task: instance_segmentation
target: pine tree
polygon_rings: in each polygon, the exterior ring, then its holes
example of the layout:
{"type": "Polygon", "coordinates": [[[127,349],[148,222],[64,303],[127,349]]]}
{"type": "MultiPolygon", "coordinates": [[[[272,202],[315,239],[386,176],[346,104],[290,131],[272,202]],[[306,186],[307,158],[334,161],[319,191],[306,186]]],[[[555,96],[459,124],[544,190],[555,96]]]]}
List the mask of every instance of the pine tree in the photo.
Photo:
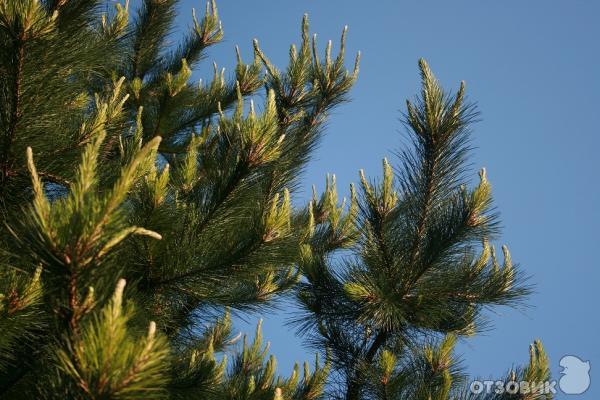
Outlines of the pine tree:
{"type": "MultiPolygon", "coordinates": [[[[470,125],[478,115],[474,105],[465,102],[465,86],[463,82],[455,95],[445,93],[425,61],[419,63],[422,82],[422,93],[407,105],[404,121],[411,146],[398,152],[398,166],[395,172],[387,160],[383,159],[383,180],[370,182],[361,169],[359,194],[352,188],[349,208],[339,204],[334,178],[328,179],[326,192],[319,198],[315,195],[306,212],[314,223],[312,239],[304,245],[300,266],[305,278],[297,287],[297,296],[305,312],[294,320],[309,344],[318,349],[327,349],[338,385],[330,397],[349,399],[452,399],[472,398],[464,387],[466,379],[453,352],[456,339],[475,335],[486,324],[481,311],[494,306],[516,306],[530,291],[518,266],[513,264],[507,246],[502,247],[504,259],[501,266],[491,243],[499,236],[498,219],[493,207],[490,184],[483,168],[479,173],[479,184],[468,189],[467,171],[470,125]]],[[[549,380],[548,361],[539,341],[531,347],[529,366],[522,372],[512,371],[508,374],[511,380],[533,383],[549,380]]],[[[550,398],[543,393],[521,398],[550,398]]]]}
{"type": "MultiPolygon", "coordinates": [[[[334,177],[328,178],[327,190],[302,209],[291,205],[301,172],[321,138],[326,117],[334,107],[345,101],[358,73],[358,56],[350,73],[345,67],[345,28],[338,55],[332,57],[330,41],[322,59],[304,16],[299,47],[290,47],[288,68],[279,71],[254,41],[254,59],[246,65],[237,50],[237,64],[230,78],[215,65],[211,82],[192,82],[192,72],[210,48],[224,37],[215,2],[209,2],[202,18],[193,12],[190,30],[176,47],[165,39],[174,26],[176,0],[144,0],[133,14],[126,3],[109,12],[100,0],[1,0],[0,5],[0,215],[0,397],[64,399],[317,399],[322,397],[424,399],[469,398],[452,350],[457,337],[475,334],[483,307],[515,304],[527,293],[521,274],[506,251],[500,268],[491,244],[498,232],[485,171],[477,188],[463,186],[472,107],[463,104],[464,88],[454,97],[446,96],[423,61],[423,94],[408,106],[406,121],[412,131],[414,149],[401,153],[396,177],[386,160],[383,183],[370,182],[361,174],[361,190],[346,204],[338,199],[334,177]],[[295,366],[291,377],[277,376],[276,361],[262,339],[260,322],[252,342],[233,333],[231,314],[259,311],[294,293],[307,312],[296,321],[320,354],[313,365],[295,366]],[[265,98],[260,112],[253,104],[265,98]]],[[[548,378],[547,358],[536,341],[528,368],[511,373],[531,382],[548,378]]]]}

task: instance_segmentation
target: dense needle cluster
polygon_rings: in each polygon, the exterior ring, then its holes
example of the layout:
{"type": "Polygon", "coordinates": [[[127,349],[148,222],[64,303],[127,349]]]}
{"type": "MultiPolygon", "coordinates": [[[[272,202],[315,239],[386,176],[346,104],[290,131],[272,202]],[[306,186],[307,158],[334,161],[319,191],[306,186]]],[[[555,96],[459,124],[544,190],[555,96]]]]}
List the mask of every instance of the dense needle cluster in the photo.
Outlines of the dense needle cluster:
{"type": "MultiPolygon", "coordinates": [[[[488,181],[482,169],[478,186],[468,187],[469,128],[476,111],[464,101],[464,84],[454,96],[444,92],[424,61],[420,62],[423,92],[406,107],[405,122],[412,145],[399,153],[396,171],[384,160],[382,181],[369,181],[361,171],[359,190],[352,188],[349,201],[339,199],[334,177],[328,177],[326,191],[301,208],[292,201],[301,173],[318,143],[330,110],[346,100],[358,73],[358,56],[352,69],[345,67],[345,28],[337,56],[328,42],[323,57],[304,17],[299,47],[291,45],[288,66],[280,71],[254,42],[254,59],[246,65],[238,50],[235,71],[228,75],[215,65],[212,81],[192,81],[192,73],[209,48],[224,37],[215,2],[209,2],[202,17],[194,12],[190,29],[175,47],[166,40],[174,25],[176,0],[143,0],[133,13],[125,2],[109,12],[102,0],[0,0],[0,244],[0,397],[10,399],[323,399],[543,399],[543,395],[471,395],[453,349],[456,339],[478,333],[485,307],[517,304],[528,291],[505,246],[501,264],[491,243],[499,234],[488,181]],[[260,323],[252,340],[234,334],[230,313],[244,314],[275,305],[286,298],[295,299],[301,308],[293,324],[318,355],[313,366],[295,367],[290,377],[277,376],[275,359],[262,339],[260,323]]],[[[506,378],[538,382],[549,378],[548,361],[538,341],[531,348],[529,366],[510,372],[506,378]]]]}

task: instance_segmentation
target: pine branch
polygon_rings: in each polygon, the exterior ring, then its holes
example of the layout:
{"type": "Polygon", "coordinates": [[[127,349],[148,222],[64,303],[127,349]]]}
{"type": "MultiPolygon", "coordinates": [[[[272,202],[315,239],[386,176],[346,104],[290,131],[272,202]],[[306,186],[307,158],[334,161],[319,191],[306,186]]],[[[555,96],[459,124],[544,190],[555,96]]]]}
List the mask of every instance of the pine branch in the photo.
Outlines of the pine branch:
{"type": "Polygon", "coordinates": [[[10,168],[11,150],[12,144],[15,138],[18,123],[21,116],[21,82],[23,77],[23,73],[25,52],[24,41],[25,43],[25,32],[24,30],[19,33],[18,37],[14,39],[16,50],[16,64],[14,74],[14,83],[12,97],[12,107],[9,128],[8,126],[8,131],[4,136],[4,142],[2,154],[0,161],[2,165],[2,174],[3,178],[11,174],[10,168]]]}
{"type": "MultiPolygon", "coordinates": [[[[364,371],[361,371],[361,366],[359,365],[353,377],[349,380],[347,392],[345,398],[348,400],[359,400],[361,395],[361,389],[364,383],[364,371]]],[[[388,335],[385,331],[380,331],[375,336],[375,337],[364,356],[364,362],[368,365],[372,363],[376,355],[383,346],[385,345],[388,335]]]]}
{"type": "Polygon", "coordinates": [[[175,4],[175,0],[144,0],[142,7],[141,6],[133,35],[133,54],[131,66],[131,77],[143,80],[156,63],[164,39],[168,31],[175,14],[174,8],[175,4]]]}

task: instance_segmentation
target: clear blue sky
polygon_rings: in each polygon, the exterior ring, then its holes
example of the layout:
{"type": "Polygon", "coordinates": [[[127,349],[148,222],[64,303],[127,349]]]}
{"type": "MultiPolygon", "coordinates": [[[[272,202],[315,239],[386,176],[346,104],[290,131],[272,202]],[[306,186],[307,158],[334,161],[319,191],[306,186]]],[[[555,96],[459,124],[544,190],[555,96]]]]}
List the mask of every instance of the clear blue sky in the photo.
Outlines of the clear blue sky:
{"type": "MultiPolygon", "coordinates": [[[[328,124],[326,137],[304,177],[304,192],[297,195],[298,201],[308,197],[311,183],[323,187],[325,173],[335,173],[342,193],[356,179],[359,167],[372,176],[380,174],[380,160],[401,146],[399,115],[406,98],[418,92],[417,58],[425,57],[445,87],[456,88],[460,80],[466,80],[469,97],[478,102],[483,120],[475,126],[474,143],[477,148],[473,160],[474,168],[486,166],[505,229],[501,238],[536,286],[536,293],[528,300],[529,310],[497,309],[488,315],[495,329],[481,336],[464,341],[459,346],[469,373],[482,376],[500,376],[510,365],[527,361],[529,342],[540,337],[552,358],[554,375],[558,376],[558,360],[569,353],[591,361],[592,388],[584,395],[572,398],[597,399],[600,395],[600,347],[596,342],[600,337],[600,267],[598,259],[600,219],[598,151],[600,144],[600,44],[600,2],[591,0],[430,1],[270,0],[237,1],[221,0],[219,4],[226,40],[211,51],[208,58],[231,71],[234,61],[234,45],[238,44],[247,60],[251,60],[251,40],[258,37],[261,47],[277,66],[285,66],[289,43],[298,42],[300,21],[305,12],[310,15],[311,30],[317,33],[322,47],[329,38],[337,40],[343,25],[349,25],[348,52],[362,51],[361,75],[352,93],[353,101],[338,108],[328,124]]],[[[308,358],[293,332],[282,324],[286,316],[269,313],[264,316],[265,337],[269,339],[282,371],[288,371],[294,361],[308,358]]],[[[182,0],[180,20],[182,27],[189,23],[191,7],[202,10],[204,5],[195,1],[182,0]]],[[[251,315],[252,326],[260,315],[251,315]]],[[[240,323],[239,329],[253,329],[240,323]]]]}

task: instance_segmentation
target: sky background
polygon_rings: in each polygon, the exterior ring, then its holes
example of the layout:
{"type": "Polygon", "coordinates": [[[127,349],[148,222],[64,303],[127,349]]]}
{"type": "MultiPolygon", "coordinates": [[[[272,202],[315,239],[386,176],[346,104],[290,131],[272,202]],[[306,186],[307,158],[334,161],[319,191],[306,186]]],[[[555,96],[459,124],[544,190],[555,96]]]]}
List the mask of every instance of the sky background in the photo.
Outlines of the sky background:
{"type": "MultiPolygon", "coordinates": [[[[311,32],[317,32],[321,49],[331,37],[336,42],[344,25],[349,25],[348,55],[362,51],[361,71],[350,102],[338,108],[329,121],[323,141],[303,179],[303,191],[296,196],[297,201],[308,199],[312,183],[322,190],[326,173],[336,173],[339,191],[347,195],[349,183],[358,181],[357,169],[364,168],[370,177],[379,176],[383,156],[394,162],[393,152],[402,146],[400,115],[406,100],[419,91],[417,60],[424,56],[445,87],[454,89],[465,79],[469,98],[478,103],[482,119],[474,128],[473,178],[480,167],[487,168],[504,228],[500,244],[508,244],[512,255],[535,284],[535,294],[528,299],[529,310],[496,309],[487,313],[494,329],[484,334],[461,342],[457,348],[469,373],[480,377],[501,376],[513,365],[527,362],[529,342],[540,337],[551,358],[554,377],[558,377],[560,357],[571,353],[591,362],[592,386],[585,395],[556,398],[598,399],[600,395],[600,359],[599,270],[598,255],[600,221],[598,167],[600,112],[600,44],[600,1],[568,0],[488,1],[474,0],[442,1],[260,0],[247,1],[219,0],[218,4],[226,39],[210,51],[208,61],[215,61],[231,72],[235,62],[234,45],[239,45],[246,60],[252,60],[252,38],[258,38],[262,49],[280,68],[286,66],[289,44],[299,42],[300,21],[304,12],[310,15],[311,32]]],[[[258,318],[264,317],[264,332],[283,374],[289,371],[294,361],[311,360],[291,328],[285,326],[286,311],[247,316],[249,324],[238,322],[238,330],[251,331],[258,318]]],[[[182,29],[189,25],[192,6],[202,11],[205,5],[191,0],[181,0],[179,21],[182,29]]],[[[210,79],[208,62],[197,75],[210,79]]]]}

